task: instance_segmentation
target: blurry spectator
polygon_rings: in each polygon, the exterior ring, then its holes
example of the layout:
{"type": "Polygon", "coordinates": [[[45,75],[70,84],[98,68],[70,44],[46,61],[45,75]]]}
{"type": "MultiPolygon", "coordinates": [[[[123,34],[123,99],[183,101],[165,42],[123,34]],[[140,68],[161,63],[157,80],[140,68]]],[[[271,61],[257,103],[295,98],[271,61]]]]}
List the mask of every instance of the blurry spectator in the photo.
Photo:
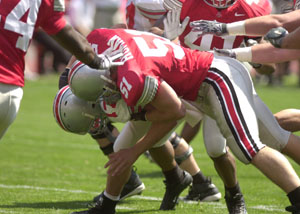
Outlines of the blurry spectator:
{"type": "Polygon", "coordinates": [[[94,28],[109,28],[114,25],[120,23],[124,23],[123,16],[123,10],[121,10],[121,9],[124,4],[124,0],[95,0],[96,6],[95,23],[94,28]]]}

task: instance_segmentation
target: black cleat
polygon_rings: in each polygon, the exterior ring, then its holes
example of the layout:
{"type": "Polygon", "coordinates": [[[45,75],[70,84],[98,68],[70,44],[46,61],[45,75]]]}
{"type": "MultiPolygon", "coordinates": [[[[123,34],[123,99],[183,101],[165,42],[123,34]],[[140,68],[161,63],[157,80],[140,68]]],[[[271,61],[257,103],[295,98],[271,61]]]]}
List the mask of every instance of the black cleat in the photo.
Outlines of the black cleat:
{"type": "Polygon", "coordinates": [[[94,207],[93,207],[88,210],[81,211],[69,213],[72,214],[115,214],[115,208],[117,204],[118,201],[115,201],[111,200],[108,198],[102,193],[99,198],[99,199],[96,203],[94,207]]]}
{"type": "Polygon", "coordinates": [[[226,191],[225,193],[225,197],[227,208],[229,212],[229,214],[247,214],[247,212],[245,202],[242,194],[240,193],[238,193],[232,196],[229,192],[226,191]]]}
{"type": "Polygon", "coordinates": [[[184,176],[183,180],[179,183],[170,184],[165,181],[164,182],[166,186],[166,191],[163,198],[160,208],[160,210],[173,210],[175,209],[175,205],[178,203],[178,199],[181,192],[189,186],[192,182],[192,176],[188,173],[184,171],[183,170],[184,176]]]}
{"type": "MultiPolygon", "coordinates": [[[[131,196],[136,195],[140,195],[145,188],[145,186],[143,182],[141,181],[139,177],[135,171],[136,170],[132,170],[131,175],[128,181],[124,186],[120,196],[120,201],[131,196]]],[[[94,197],[93,202],[97,202],[103,193],[102,193],[99,195],[94,197]]]]}
{"type": "Polygon", "coordinates": [[[285,210],[292,213],[293,214],[300,214],[300,204],[298,203],[299,204],[292,205],[285,208],[285,210]]]}
{"type": "Polygon", "coordinates": [[[208,178],[206,182],[199,184],[194,184],[191,186],[190,187],[188,195],[183,198],[183,200],[188,201],[199,201],[206,202],[219,201],[221,197],[221,194],[215,185],[212,183],[210,178],[208,178]]]}

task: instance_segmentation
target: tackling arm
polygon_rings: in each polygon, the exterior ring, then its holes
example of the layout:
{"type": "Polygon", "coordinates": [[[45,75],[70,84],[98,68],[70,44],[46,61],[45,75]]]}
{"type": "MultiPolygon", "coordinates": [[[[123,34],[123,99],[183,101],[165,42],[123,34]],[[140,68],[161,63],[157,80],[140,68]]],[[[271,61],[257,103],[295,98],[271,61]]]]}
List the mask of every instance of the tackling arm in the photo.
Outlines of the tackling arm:
{"type": "Polygon", "coordinates": [[[104,167],[109,167],[108,174],[112,175],[112,176],[121,174],[137,160],[139,156],[149,149],[175,127],[177,123],[177,121],[185,116],[185,108],[183,104],[171,87],[166,83],[162,82],[158,91],[154,99],[150,103],[154,108],[146,112],[146,119],[152,122],[150,128],[143,138],[140,139],[137,144],[130,148],[121,150],[111,155],[110,154],[110,159],[104,167]]]}

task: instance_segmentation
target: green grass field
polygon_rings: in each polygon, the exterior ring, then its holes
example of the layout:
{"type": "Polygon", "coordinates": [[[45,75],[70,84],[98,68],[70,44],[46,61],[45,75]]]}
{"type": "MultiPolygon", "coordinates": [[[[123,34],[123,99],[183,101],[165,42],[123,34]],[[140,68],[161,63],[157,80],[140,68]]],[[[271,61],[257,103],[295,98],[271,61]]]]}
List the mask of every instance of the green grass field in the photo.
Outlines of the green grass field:
{"type": "MultiPolygon", "coordinates": [[[[64,214],[77,210],[85,209],[94,196],[102,191],[105,187],[106,171],[103,167],[107,160],[101,152],[94,140],[87,135],[83,136],[76,135],[65,132],[56,124],[52,112],[52,103],[57,90],[57,82],[58,76],[54,75],[41,77],[38,81],[27,81],[24,90],[24,96],[18,116],[16,120],[0,143],[0,213],[25,214],[34,213],[51,214],[55,213],[64,214]]],[[[193,203],[189,204],[180,202],[175,211],[158,211],[160,202],[164,192],[163,177],[159,169],[155,164],[151,163],[143,156],[139,158],[135,165],[141,178],[146,185],[146,189],[141,196],[133,197],[126,200],[118,205],[117,211],[124,214],[135,213],[166,213],[183,214],[198,213],[209,214],[213,213],[222,214],[227,213],[225,202],[223,198],[224,189],[222,183],[205,151],[200,133],[193,142],[194,154],[203,172],[212,179],[222,193],[222,199],[216,203],[193,203]]],[[[249,214],[285,213],[284,209],[289,203],[285,193],[267,179],[256,169],[252,165],[246,166],[237,161],[238,174],[239,182],[245,197],[249,214]]],[[[300,89],[296,87],[296,80],[290,78],[284,87],[275,87],[257,86],[257,92],[274,113],[285,108],[300,108],[300,89]]],[[[300,175],[300,167],[292,162],[298,174],[300,175]]],[[[183,195],[187,194],[186,190],[183,195]]]]}

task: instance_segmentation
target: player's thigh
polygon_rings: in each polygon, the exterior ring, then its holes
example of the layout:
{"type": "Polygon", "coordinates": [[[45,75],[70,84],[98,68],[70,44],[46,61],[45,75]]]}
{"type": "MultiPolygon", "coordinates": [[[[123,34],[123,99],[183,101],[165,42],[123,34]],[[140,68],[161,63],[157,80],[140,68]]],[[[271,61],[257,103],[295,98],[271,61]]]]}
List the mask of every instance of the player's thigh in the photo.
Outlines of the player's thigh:
{"type": "Polygon", "coordinates": [[[221,132],[215,120],[210,117],[206,115],[205,114],[203,121],[203,136],[206,149],[208,155],[213,158],[216,158],[226,154],[226,141],[221,132]]]}
{"type": "Polygon", "coordinates": [[[289,137],[291,133],[281,128],[271,111],[269,109],[263,102],[258,95],[255,94],[254,97],[255,109],[258,120],[259,130],[259,136],[262,142],[268,146],[277,150],[280,151],[287,145],[289,138],[289,137]]]}
{"type": "Polygon", "coordinates": [[[21,87],[10,85],[0,83],[0,110],[1,108],[0,115],[0,138],[3,136],[7,129],[10,125],[14,121],[19,110],[19,109],[23,94],[23,91],[21,87]]]}
{"type": "Polygon", "coordinates": [[[227,144],[235,155],[244,163],[249,163],[252,159],[264,145],[261,142],[259,138],[257,120],[254,107],[253,94],[253,85],[249,74],[244,66],[240,63],[234,60],[218,58],[213,61],[211,68],[206,79],[201,88],[205,87],[205,102],[206,106],[205,111],[214,119],[215,119],[220,131],[227,141],[227,144]]]}

